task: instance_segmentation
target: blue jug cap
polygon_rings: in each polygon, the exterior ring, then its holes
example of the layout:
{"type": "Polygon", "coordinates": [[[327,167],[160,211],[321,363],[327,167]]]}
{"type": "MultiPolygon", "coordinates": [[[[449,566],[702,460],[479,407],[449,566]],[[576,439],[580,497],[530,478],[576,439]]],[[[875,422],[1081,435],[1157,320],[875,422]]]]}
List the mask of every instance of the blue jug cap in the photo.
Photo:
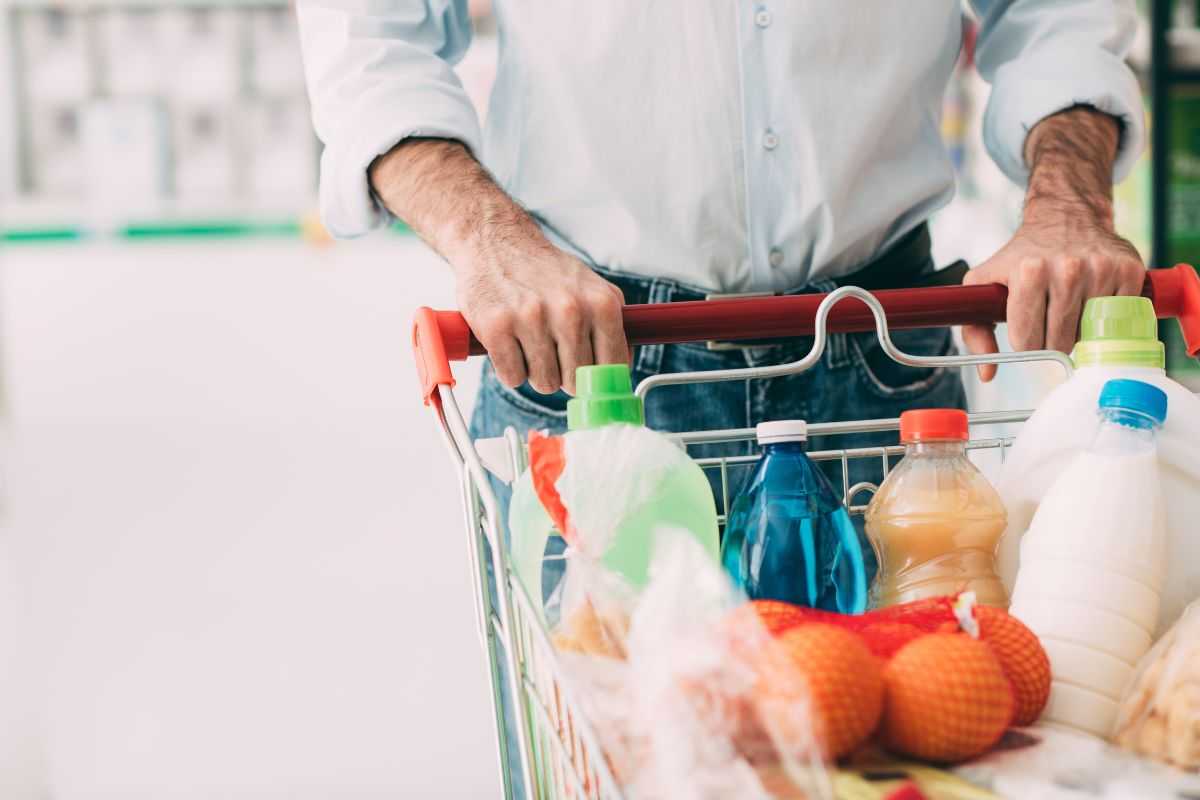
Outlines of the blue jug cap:
{"type": "Polygon", "coordinates": [[[1141,381],[1129,379],[1114,379],[1106,382],[1101,391],[1099,399],[1099,409],[1119,409],[1144,414],[1160,425],[1166,420],[1168,400],[1166,393],[1154,385],[1141,381]]]}

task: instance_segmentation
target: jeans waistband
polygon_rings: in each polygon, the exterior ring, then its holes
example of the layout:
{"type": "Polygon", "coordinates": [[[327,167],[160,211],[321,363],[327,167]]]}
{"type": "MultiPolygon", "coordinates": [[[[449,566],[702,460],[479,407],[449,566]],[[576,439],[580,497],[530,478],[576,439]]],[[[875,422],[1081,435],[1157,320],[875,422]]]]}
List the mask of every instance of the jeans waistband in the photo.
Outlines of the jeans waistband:
{"type": "MultiPolygon", "coordinates": [[[[791,289],[781,293],[789,295],[830,291],[839,286],[852,285],[873,290],[899,288],[910,285],[925,273],[932,271],[931,241],[927,225],[923,223],[907,234],[881,255],[851,274],[838,278],[815,281],[808,285],[791,289]]],[[[709,295],[703,289],[673,280],[612,271],[601,267],[592,268],[623,291],[626,304],[662,303],[703,300],[709,295]]]]}

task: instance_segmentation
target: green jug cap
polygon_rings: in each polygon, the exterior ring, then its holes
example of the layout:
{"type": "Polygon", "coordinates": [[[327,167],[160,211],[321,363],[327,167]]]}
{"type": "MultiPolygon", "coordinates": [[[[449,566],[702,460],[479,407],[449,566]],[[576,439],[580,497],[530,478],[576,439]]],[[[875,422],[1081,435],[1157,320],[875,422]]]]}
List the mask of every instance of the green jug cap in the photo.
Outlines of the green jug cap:
{"type": "Polygon", "coordinates": [[[643,402],[633,393],[630,369],[625,363],[577,367],[576,372],[576,396],[567,403],[568,430],[583,430],[615,423],[644,425],[643,402]]]}
{"type": "Polygon", "coordinates": [[[1081,337],[1072,354],[1076,366],[1135,366],[1165,368],[1165,349],[1157,334],[1158,326],[1153,303],[1145,297],[1115,296],[1093,298],[1087,301],[1081,321],[1081,337]]]}

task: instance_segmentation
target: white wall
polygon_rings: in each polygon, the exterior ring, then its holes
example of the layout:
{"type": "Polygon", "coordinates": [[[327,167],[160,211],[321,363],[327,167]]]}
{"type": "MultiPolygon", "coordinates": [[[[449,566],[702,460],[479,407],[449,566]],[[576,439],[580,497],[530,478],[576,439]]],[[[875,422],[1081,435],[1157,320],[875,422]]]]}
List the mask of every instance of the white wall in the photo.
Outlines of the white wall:
{"type": "Polygon", "coordinates": [[[44,787],[52,800],[95,798],[346,798],[495,796],[496,780],[484,670],[474,622],[454,473],[417,395],[408,343],[411,312],[418,303],[454,306],[445,268],[413,240],[386,235],[321,251],[289,240],[10,248],[2,253],[0,319],[8,424],[2,591],[28,599],[30,628],[20,651],[33,657],[33,675],[9,694],[30,699],[31,721],[8,743],[6,776],[44,787]]]}

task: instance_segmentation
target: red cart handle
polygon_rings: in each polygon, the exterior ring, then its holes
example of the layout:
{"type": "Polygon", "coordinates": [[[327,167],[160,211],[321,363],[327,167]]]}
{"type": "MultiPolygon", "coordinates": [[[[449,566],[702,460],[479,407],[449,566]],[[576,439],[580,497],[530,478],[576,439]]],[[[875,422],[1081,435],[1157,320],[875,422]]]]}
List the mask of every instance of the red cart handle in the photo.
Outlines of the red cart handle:
{"type": "MultiPolygon", "coordinates": [[[[713,340],[728,341],[813,336],[816,311],[826,294],[805,294],[657,304],[629,305],[623,309],[624,327],[629,345],[662,344],[713,340]]],[[[999,284],[883,290],[872,293],[883,306],[891,330],[1005,322],[1008,289],[999,284]]],[[[421,308],[416,312],[413,343],[423,392],[427,405],[439,385],[454,386],[449,363],[486,353],[459,312],[421,308]]],[[[1172,268],[1148,270],[1142,294],[1153,301],[1159,319],[1178,318],[1189,356],[1200,354],[1200,277],[1191,265],[1179,264],[1172,268]]],[[[829,333],[865,332],[876,328],[873,314],[863,302],[851,297],[832,308],[827,319],[829,333]]]]}

